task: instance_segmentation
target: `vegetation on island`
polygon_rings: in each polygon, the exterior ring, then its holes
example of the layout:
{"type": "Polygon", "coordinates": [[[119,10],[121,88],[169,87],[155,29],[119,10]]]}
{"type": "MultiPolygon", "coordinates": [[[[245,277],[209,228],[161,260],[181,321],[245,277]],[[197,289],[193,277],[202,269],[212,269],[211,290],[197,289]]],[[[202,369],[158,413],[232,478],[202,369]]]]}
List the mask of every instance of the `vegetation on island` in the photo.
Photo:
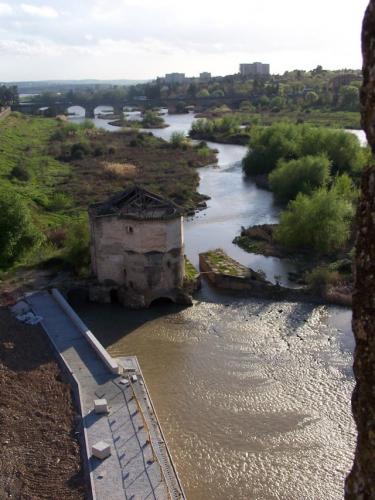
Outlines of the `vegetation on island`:
{"type": "Polygon", "coordinates": [[[246,174],[256,178],[260,176],[267,179],[267,185],[273,192],[277,201],[285,206],[281,213],[279,224],[267,228],[263,226],[244,229],[234,241],[248,251],[286,257],[296,257],[305,274],[304,281],[314,286],[325,278],[327,282],[350,286],[352,250],[354,243],[354,223],[353,218],[358,197],[360,173],[369,160],[369,148],[362,147],[357,137],[345,131],[284,123],[263,127],[257,127],[252,130],[248,153],[243,161],[243,167],[246,174]]]}
{"type": "Polygon", "coordinates": [[[123,117],[113,121],[109,122],[109,124],[115,126],[119,126],[127,128],[134,128],[138,129],[141,128],[145,129],[164,128],[168,127],[163,118],[157,111],[151,110],[146,110],[142,116],[142,120],[130,120],[123,117]]]}
{"type": "Polygon", "coordinates": [[[0,122],[0,176],[1,180],[0,201],[0,267],[3,272],[21,265],[33,266],[50,265],[72,269],[83,275],[89,263],[88,248],[87,208],[92,203],[98,202],[135,183],[170,198],[186,211],[194,210],[205,198],[197,192],[199,177],[196,168],[216,161],[215,153],[204,144],[193,145],[187,142],[171,144],[152,135],[131,131],[108,132],[94,128],[91,122],[76,125],[60,119],[40,118],[12,113],[9,117],[0,122]]]}
{"type": "Polygon", "coordinates": [[[216,142],[221,143],[236,144],[240,144],[244,145],[248,144],[250,137],[250,127],[242,128],[240,120],[235,114],[227,114],[222,117],[210,119],[200,118],[194,121],[189,132],[191,138],[216,142]]]}

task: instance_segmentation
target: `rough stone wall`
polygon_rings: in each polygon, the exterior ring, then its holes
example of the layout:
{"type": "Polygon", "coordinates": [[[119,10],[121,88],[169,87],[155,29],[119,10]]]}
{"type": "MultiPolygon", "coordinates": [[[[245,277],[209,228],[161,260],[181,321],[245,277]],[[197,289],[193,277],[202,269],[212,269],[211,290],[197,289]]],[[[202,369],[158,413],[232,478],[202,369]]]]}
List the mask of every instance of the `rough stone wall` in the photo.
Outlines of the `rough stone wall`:
{"type": "Polygon", "coordinates": [[[91,250],[93,269],[100,283],[108,284],[110,283],[131,289],[138,293],[154,292],[158,290],[166,291],[182,287],[184,268],[182,219],[141,221],[115,217],[91,218],[91,250]]]}
{"type": "MultiPolygon", "coordinates": [[[[345,499],[375,499],[375,166],[371,166],[364,172],[362,180],[362,194],[357,214],[358,230],[356,253],[356,276],[355,291],[353,297],[353,327],[356,343],[354,366],[356,385],[352,398],[352,408],[358,431],[357,444],[353,467],[347,479],[345,495],[345,499]]],[[[361,91],[362,124],[373,153],[375,155],[375,0],[371,0],[365,13],[362,34],[363,70],[364,81],[361,91]]]]}

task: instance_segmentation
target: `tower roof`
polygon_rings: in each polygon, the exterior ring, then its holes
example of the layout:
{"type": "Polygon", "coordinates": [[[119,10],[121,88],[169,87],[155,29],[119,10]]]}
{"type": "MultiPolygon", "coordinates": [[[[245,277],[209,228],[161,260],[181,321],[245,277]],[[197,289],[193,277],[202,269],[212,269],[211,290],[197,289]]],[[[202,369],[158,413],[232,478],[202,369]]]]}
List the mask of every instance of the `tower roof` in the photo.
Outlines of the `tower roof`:
{"type": "Polygon", "coordinates": [[[90,206],[89,210],[90,214],[96,217],[111,215],[116,215],[120,217],[135,219],[170,219],[180,217],[182,214],[178,206],[171,201],[159,195],[146,190],[138,186],[134,186],[116,194],[104,202],[94,204],[90,206]]]}

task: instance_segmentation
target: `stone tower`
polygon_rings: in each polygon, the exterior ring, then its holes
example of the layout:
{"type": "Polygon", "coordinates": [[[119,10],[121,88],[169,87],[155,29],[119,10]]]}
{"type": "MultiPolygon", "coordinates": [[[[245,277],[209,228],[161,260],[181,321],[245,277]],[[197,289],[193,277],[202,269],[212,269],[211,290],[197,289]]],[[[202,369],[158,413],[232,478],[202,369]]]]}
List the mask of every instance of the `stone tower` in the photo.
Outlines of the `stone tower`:
{"type": "Polygon", "coordinates": [[[98,283],[90,289],[90,297],[92,301],[109,302],[115,298],[126,306],[136,308],[147,307],[157,298],[168,298],[177,303],[189,303],[191,298],[183,292],[184,266],[183,217],[178,208],[170,201],[139,187],[132,187],[101,203],[90,205],[89,212],[91,239],[91,254],[92,268],[98,283]]]}

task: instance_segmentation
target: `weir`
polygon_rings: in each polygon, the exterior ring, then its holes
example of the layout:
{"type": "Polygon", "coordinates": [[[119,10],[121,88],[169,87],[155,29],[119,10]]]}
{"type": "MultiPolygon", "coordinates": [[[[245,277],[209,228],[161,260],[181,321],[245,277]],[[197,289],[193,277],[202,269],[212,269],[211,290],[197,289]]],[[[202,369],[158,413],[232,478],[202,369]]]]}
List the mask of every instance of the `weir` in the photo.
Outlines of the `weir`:
{"type": "Polygon", "coordinates": [[[134,499],[185,499],[184,493],[170,454],[141,371],[137,358],[133,356],[129,356],[113,359],[80,319],[58,291],[53,289],[52,294],[46,291],[33,293],[27,297],[27,301],[36,315],[43,318],[41,323],[55,351],[62,368],[70,379],[81,415],[81,448],[84,460],[85,470],[91,486],[91,496],[93,500],[109,498],[113,500],[134,499]],[[111,454],[103,460],[93,456],[93,446],[102,442],[109,446],[111,454]],[[94,400],[106,400],[109,412],[99,413],[95,411],[94,400]]]}

